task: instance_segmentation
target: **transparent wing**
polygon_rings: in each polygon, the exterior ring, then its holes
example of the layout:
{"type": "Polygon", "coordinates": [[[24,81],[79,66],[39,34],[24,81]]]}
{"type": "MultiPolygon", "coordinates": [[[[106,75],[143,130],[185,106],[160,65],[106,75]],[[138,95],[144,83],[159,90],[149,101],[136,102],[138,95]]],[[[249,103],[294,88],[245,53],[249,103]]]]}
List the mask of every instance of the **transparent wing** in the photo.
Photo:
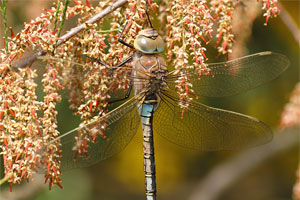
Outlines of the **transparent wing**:
{"type": "Polygon", "coordinates": [[[140,123],[140,118],[137,112],[137,105],[138,99],[135,97],[110,112],[98,121],[89,124],[85,127],[78,128],[74,130],[69,132],[61,137],[62,147],[62,162],[61,169],[66,170],[74,168],[84,167],[89,166],[96,163],[100,161],[108,158],[118,153],[124,149],[131,140],[135,134],[140,123]],[[101,125],[104,120],[109,126],[106,128],[105,135],[108,137],[105,139],[99,135],[95,141],[96,142],[89,142],[87,147],[88,153],[88,157],[84,156],[79,156],[74,160],[75,153],[72,149],[75,143],[75,136],[77,136],[79,131],[83,129],[89,129],[89,127],[101,126],[101,125]]]}
{"type": "MultiPolygon", "coordinates": [[[[138,69],[134,69],[125,65],[122,66],[118,68],[113,70],[112,70],[115,74],[122,73],[122,77],[125,79],[130,79],[128,80],[134,81],[134,84],[142,84],[145,80],[149,80],[146,78],[142,77],[138,77],[133,74],[132,71],[139,71],[139,70],[138,69]],[[122,72],[125,70],[127,73],[122,72]]],[[[44,56],[40,56],[39,55],[38,60],[44,62],[43,64],[45,64],[45,62],[50,62],[48,61],[59,63],[63,63],[66,65],[77,66],[84,67],[85,65],[85,63],[83,63],[75,62],[72,60],[68,60],[54,57],[44,56]]],[[[150,79],[150,75],[149,74],[145,74],[145,71],[140,71],[140,72],[144,74],[147,78],[148,75],[150,79]]],[[[92,61],[86,63],[87,64],[92,65],[97,62],[90,62],[92,61]]],[[[69,74],[68,73],[66,78],[70,78],[69,74]]],[[[42,64],[41,62],[40,65],[42,64]]]]}
{"type": "MultiPolygon", "coordinates": [[[[193,85],[194,93],[200,96],[215,97],[221,97],[235,95],[248,90],[254,88],[267,82],[275,78],[284,71],[286,70],[290,63],[288,58],[284,55],[276,53],[270,52],[263,52],[239,58],[231,61],[218,63],[212,63],[208,65],[208,70],[209,68],[211,74],[202,74],[200,78],[198,74],[190,74],[190,80],[193,85]]],[[[170,87],[174,89],[174,83],[169,83],[170,87]]]]}
{"type": "Polygon", "coordinates": [[[194,102],[185,110],[181,118],[181,109],[176,101],[177,98],[173,92],[169,91],[160,95],[162,100],[157,110],[154,114],[154,129],[157,133],[173,143],[189,148],[199,150],[215,151],[216,150],[229,150],[245,148],[255,146],[266,143],[272,139],[272,132],[270,128],[262,122],[252,117],[233,112],[210,107],[194,102]]]}

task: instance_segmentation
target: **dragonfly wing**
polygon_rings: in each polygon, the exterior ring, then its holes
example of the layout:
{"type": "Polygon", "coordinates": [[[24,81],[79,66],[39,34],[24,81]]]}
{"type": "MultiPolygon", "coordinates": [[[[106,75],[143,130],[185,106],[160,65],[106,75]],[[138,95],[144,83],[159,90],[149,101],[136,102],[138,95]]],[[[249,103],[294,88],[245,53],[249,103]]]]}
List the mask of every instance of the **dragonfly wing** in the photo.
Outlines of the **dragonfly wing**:
{"type": "Polygon", "coordinates": [[[137,111],[137,105],[138,99],[134,97],[106,115],[102,120],[87,125],[92,126],[99,124],[98,126],[101,126],[101,122],[105,122],[109,125],[106,129],[105,134],[108,137],[105,139],[99,135],[95,141],[96,142],[88,142],[87,147],[88,156],[79,156],[74,160],[75,151],[72,150],[73,147],[76,141],[75,137],[83,128],[77,130],[72,132],[66,136],[61,138],[62,146],[62,164],[61,169],[66,170],[74,168],[84,167],[89,166],[96,163],[100,161],[108,158],[118,153],[124,149],[128,144],[131,140],[135,134],[140,123],[140,118],[137,111]]]}
{"type": "MultiPolygon", "coordinates": [[[[286,70],[290,63],[288,58],[284,55],[276,53],[270,52],[263,52],[243,57],[228,62],[214,63],[208,64],[208,68],[211,74],[201,74],[200,79],[198,74],[190,74],[190,80],[193,85],[193,89],[195,93],[200,96],[213,97],[217,97],[232,96],[256,87],[270,81],[286,70]]],[[[174,87],[174,83],[170,83],[170,88],[174,87]]]]}
{"type": "Polygon", "coordinates": [[[175,99],[176,99],[175,95],[168,92],[160,95],[162,99],[158,108],[154,115],[154,130],[159,134],[168,140],[184,147],[199,150],[213,151],[218,150],[229,150],[238,149],[255,146],[266,143],[272,139],[272,131],[268,126],[252,117],[233,112],[206,106],[200,103],[194,102],[185,110],[184,109],[183,117],[180,116],[182,111],[175,99]]]}

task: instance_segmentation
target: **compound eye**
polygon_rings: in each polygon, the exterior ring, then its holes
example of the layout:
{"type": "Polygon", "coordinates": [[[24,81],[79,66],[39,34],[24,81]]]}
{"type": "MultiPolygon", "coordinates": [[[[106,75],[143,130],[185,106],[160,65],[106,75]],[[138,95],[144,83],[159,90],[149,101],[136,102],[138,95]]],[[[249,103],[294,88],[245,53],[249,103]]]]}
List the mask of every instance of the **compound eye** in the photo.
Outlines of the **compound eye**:
{"type": "Polygon", "coordinates": [[[144,36],[140,35],[141,36],[137,36],[137,38],[135,40],[134,45],[136,49],[145,53],[153,53],[156,49],[156,44],[155,40],[153,40],[150,38],[148,38],[144,36]]]}
{"type": "Polygon", "coordinates": [[[158,52],[162,52],[164,50],[165,44],[165,43],[161,36],[158,36],[155,41],[156,41],[156,47],[158,52]]]}

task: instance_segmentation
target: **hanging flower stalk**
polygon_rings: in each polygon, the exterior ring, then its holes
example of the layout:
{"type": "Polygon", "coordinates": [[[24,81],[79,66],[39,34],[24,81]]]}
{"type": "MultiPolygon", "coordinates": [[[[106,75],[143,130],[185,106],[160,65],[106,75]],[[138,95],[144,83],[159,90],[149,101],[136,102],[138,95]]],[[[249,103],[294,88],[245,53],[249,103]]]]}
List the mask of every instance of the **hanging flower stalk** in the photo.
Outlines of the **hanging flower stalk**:
{"type": "Polygon", "coordinates": [[[235,5],[233,4],[237,3],[235,1],[227,0],[221,0],[223,1],[217,0],[212,0],[211,2],[212,8],[216,16],[215,16],[217,20],[216,20],[218,24],[217,33],[217,42],[216,46],[220,56],[220,54],[224,54],[231,53],[232,46],[234,41],[234,36],[232,32],[232,13],[234,9],[235,5]]]}
{"type": "Polygon", "coordinates": [[[42,144],[41,133],[37,116],[36,111],[40,109],[40,104],[36,99],[35,89],[37,85],[33,81],[37,74],[31,69],[23,69],[18,73],[7,70],[1,73],[1,80],[0,82],[1,94],[0,127],[1,151],[6,176],[10,176],[9,181],[12,190],[12,184],[20,183],[22,179],[31,179],[40,160],[40,154],[36,152],[40,150],[42,144]]]}
{"type": "Polygon", "coordinates": [[[262,9],[264,12],[263,16],[267,17],[266,18],[265,23],[266,26],[268,22],[271,17],[275,17],[279,14],[280,10],[277,4],[277,0],[261,0],[262,5],[262,9]]]}
{"type": "MultiPolygon", "coordinates": [[[[185,0],[183,1],[168,1],[166,11],[167,19],[166,24],[167,30],[166,39],[168,47],[168,60],[178,72],[179,76],[176,88],[181,100],[180,103],[181,108],[185,109],[195,96],[193,93],[192,85],[189,81],[188,73],[192,68],[201,78],[201,73],[210,73],[206,68],[206,62],[207,58],[205,54],[206,50],[205,45],[210,42],[213,37],[213,24],[217,24],[216,47],[219,55],[231,53],[234,41],[234,35],[232,31],[232,18],[235,8],[240,5],[240,0],[215,0],[209,1],[210,5],[207,5],[207,0],[185,0]]],[[[262,0],[262,9],[265,11],[266,23],[270,17],[275,17],[280,12],[276,4],[276,0],[262,0]]]]}
{"type": "Polygon", "coordinates": [[[167,35],[166,39],[168,48],[168,60],[178,72],[179,76],[176,87],[177,91],[180,96],[180,105],[183,109],[187,107],[192,100],[191,95],[194,96],[193,92],[192,85],[189,81],[188,72],[193,70],[200,75],[203,71],[207,73],[205,61],[207,58],[205,54],[206,49],[204,46],[209,41],[212,36],[212,32],[213,18],[207,5],[206,4],[206,0],[197,0],[193,1],[170,1],[167,7],[167,35]]]}
{"type": "MultiPolygon", "coordinates": [[[[10,54],[6,54],[5,50],[1,50],[1,95],[1,111],[0,132],[1,151],[5,168],[5,174],[12,176],[7,180],[12,184],[19,183],[23,179],[30,179],[38,166],[44,166],[46,172],[45,177],[51,189],[52,184],[61,186],[60,157],[60,145],[59,141],[48,143],[58,136],[56,103],[61,100],[60,92],[64,87],[68,87],[72,106],[81,104],[82,98],[74,99],[74,96],[81,97],[87,92],[72,89],[77,88],[75,82],[80,85],[84,85],[82,80],[72,76],[72,65],[66,65],[62,62],[58,62],[46,66],[43,81],[45,95],[43,103],[36,101],[35,92],[36,85],[34,81],[36,74],[28,68],[21,69],[16,71],[11,68],[12,61],[22,57],[23,52],[28,49],[43,49],[49,56],[66,59],[71,57],[78,61],[80,56],[83,54],[84,50],[79,48],[81,39],[86,42],[84,34],[77,36],[66,42],[59,48],[55,48],[56,43],[61,40],[56,36],[57,30],[52,30],[52,24],[54,20],[56,8],[48,9],[39,17],[26,24],[24,30],[15,36],[13,33],[9,39],[8,48],[10,54]],[[38,118],[37,112],[41,113],[42,117],[38,118]],[[20,97],[26,98],[27,103],[20,97]],[[26,81],[27,87],[24,86],[26,81]],[[45,146],[42,144],[50,144],[45,146]],[[18,107],[21,105],[25,107],[18,107]]],[[[104,8],[99,7],[95,9],[76,1],[75,5],[67,8],[66,15],[66,20],[76,15],[81,15],[80,20],[87,19],[104,8]]],[[[61,19],[64,7],[61,5],[59,9],[58,19],[61,19]]],[[[109,5],[109,1],[107,1],[105,5],[109,5]]]]}

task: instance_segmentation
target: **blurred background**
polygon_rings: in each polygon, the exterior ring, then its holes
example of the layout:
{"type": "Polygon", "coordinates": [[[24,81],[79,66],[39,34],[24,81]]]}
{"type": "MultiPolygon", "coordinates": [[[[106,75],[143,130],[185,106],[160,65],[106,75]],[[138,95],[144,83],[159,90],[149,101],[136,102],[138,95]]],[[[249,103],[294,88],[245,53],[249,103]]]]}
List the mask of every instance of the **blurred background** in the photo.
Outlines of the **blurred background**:
{"type": "MultiPolygon", "coordinates": [[[[236,30],[237,43],[232,56],[236,57],[264,51],[273,51],[287,55],[291,62],[289,69],[276,79],[262,86],[243,94],[232,97],[203,99],[204,103],[211,106],[241,113],[255,117],[266,123],[274,130],[275,138],[270,144],[243,152],[222,151],[218,152],[196,152],[192,150],[182,148],[167,141],[159,136],[154,135],[157,177],[158,200],[214,199],[231,200],[283,200],[292,199],[293,187],[296,181],[296,173],[299,162],[299,145],[297,137],[290,136],[293,140],[285,139],[275,140],[286,134],[298,134],[298,131],[288,129],[278,130],[283,109],[288,102],[291,93],[299,80],[299,41],[295,40],[293,33],[286,25],[281,17],[270,19],[268,25],[264,27],[265,19],[257,9],[258,14],[253,19],[251,27],[246,31],[236,30]],[[248,34],[247,38],[239,40],[239,35],[248,34]],[[275,147],[287,143],[282,149],[275,147]]],[[[43,184],[43,176],[38,175],[33,182],[15,185],[11,194],[8,186],[3,186],[0,190],[0,199],[26,199],[39,200],[54,199],[58,200],[62,199],[85,200],[89,199],[114,200],[129,200],[144,199],[144,183],[143,160],[141,126],[135,137],[125,150],[119,154],[109,159],[87,168],[63,171],[63,190],[56,186],[49,191],[47,185],[43,184]]],[[[29,1],[17,0],[9,0],[8,5],[7,16],[9,26],[13,27],[15,34],[22,30],[24,23],[40,15],[43,8],[48,8],[56,1],[44,0],[33,0],[29,1]]],[[[80,123],[69,111],[67,99],[58,104],[58,117],[60,132],[63,133],[75,127],[80,123]]],[[[283,7],[282,14],[289,14],[299,28],[300,17],[299,13],[300,1],[286,1],[280,1],[283,7]]],[[[216,51],[212,44],[208,49],[209,62],[216,62],[223,59],[216,59],[216,51]]],[[[0,38],[3,38],[3,27],[0,25],[0,38]]],[[[96,1],[89,1],[95,5],[96,1]]],[[[4,47],[2,41],[0,47],[4,47]]]]}

